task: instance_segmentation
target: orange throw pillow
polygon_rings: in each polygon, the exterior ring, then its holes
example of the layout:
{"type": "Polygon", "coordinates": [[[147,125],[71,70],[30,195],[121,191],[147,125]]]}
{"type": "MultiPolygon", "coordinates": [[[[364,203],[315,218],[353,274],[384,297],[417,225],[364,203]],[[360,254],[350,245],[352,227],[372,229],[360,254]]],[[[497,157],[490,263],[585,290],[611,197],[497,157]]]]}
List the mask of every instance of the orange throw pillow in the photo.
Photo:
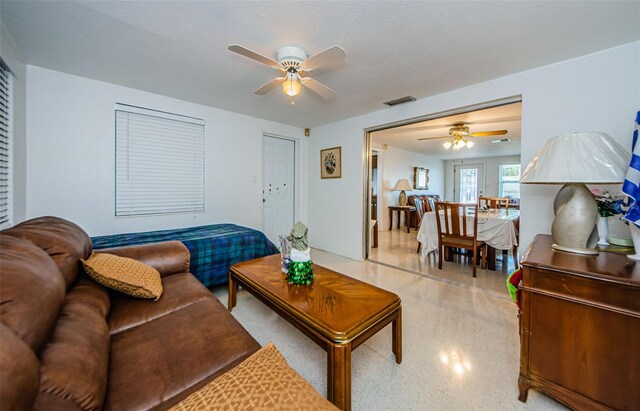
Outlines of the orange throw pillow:
{"type": "Polygon", "coordinates": [[[109,288],[137,298],[150,299],[158,300],[162,294],[163,290],[160,273],[155,268],[134,259],[118,256],[106,253],[94,253],[86,260],[81,260],[88,275],[97,282],[102,285],[109,288]]]}

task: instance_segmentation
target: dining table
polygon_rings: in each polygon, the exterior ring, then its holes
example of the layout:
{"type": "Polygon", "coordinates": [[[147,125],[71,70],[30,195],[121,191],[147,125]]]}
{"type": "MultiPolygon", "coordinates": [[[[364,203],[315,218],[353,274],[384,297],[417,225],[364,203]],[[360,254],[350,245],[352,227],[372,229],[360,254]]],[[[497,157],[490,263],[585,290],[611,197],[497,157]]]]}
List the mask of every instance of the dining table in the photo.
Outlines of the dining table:
{"type": "MultiPolygon", "coordinates": [[[[520,216],[519,210],[513,209],[492,209],[478,211],[477,237],[478,241],[483,241],[490,247],[489,258],[489,268],[495,270],[495,250],[510,250],[518,246],[518,233],[515,222],[520,216]]],[[[417,239],[421,244],[421,255],[425,256],[433,251],[438,249],[438,231],[435,211],[425,212],[417,235],[417,239]]],[[[473,215],[467,214],[467,227],[470,235],[473,235],[473,215]]],[[[444,214],[441,210],[440,214],[441,224],[444,225],[445,219],[444,214]]]]}

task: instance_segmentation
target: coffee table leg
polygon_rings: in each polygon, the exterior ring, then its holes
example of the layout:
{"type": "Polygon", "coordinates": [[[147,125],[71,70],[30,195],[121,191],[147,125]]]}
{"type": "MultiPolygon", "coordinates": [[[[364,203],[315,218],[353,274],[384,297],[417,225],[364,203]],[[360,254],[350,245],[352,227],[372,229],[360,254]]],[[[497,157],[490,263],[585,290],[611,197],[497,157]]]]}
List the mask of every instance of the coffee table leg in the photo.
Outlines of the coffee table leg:
{"type": "Polygon", "coordinates": [[[402,312],[400,307],[396,318],[392,323],[392,350],[396,357],[396,363],[399,364],[402,362],[402,312]]]}
{"type": "Polygon", "coordinates": [[[229,274],[228,291],[228,311],[232,311],[236,304],[236,300],[237,284],[231,273],[229,274]]]}
{"type": "Polygon", "coordinates": [[[350,410],[351,406],[351,344],[332,344],[330,343],[327,350],[328,369],[327,396],[328,400],[342,410],[350,410]]]}

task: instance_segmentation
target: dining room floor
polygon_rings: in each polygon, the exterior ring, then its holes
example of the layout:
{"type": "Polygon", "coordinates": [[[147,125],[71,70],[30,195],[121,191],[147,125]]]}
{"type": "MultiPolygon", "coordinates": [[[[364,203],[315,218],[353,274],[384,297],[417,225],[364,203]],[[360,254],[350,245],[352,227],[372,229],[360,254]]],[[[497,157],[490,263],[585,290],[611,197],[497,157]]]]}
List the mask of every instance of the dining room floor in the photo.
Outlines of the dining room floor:
{"type": "Polygon", "coordinates": [[[370,260],[414,274],[470,289],[483,291],[503,299],[510,299],[506,286],[506,279],[510,273],[514,271],[514,261],[510,252],[507,256],[499,251],[496,254],[496,271],[478,268],[475,279],[472,275],[472,268],[471,259],[463,255],[454,255],[453,262],[444,261],[442,270],[438,269],[438,262],[437,251],[432,252],[426,256],[421,256],[417,251],[418,243],[417,238],[417,230],[412,228],[408,234],[405,228],[399,229],[393,229],[389,231],[378,231],[378,248],[372,248],[369,256],[370,260]]]}

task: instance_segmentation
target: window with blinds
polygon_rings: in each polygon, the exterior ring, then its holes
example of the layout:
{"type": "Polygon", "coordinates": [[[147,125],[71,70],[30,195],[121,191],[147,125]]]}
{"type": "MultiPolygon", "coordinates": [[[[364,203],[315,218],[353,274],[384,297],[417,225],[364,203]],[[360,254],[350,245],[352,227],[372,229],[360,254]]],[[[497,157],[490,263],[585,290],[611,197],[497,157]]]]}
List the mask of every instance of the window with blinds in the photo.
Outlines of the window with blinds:
{"type": "Polygon", "coordinates": [[[116,199],[115,212],[116,216],[132,216],[200,212],[204,212],[204,120],[120,104],[116,104],[116,199]]]}
{"type": "Polygon", "coordinates": [[[12,74],[0,59],[0,228],[10,227],[12,218],[11,212],[12,190],[12,74]]]}

